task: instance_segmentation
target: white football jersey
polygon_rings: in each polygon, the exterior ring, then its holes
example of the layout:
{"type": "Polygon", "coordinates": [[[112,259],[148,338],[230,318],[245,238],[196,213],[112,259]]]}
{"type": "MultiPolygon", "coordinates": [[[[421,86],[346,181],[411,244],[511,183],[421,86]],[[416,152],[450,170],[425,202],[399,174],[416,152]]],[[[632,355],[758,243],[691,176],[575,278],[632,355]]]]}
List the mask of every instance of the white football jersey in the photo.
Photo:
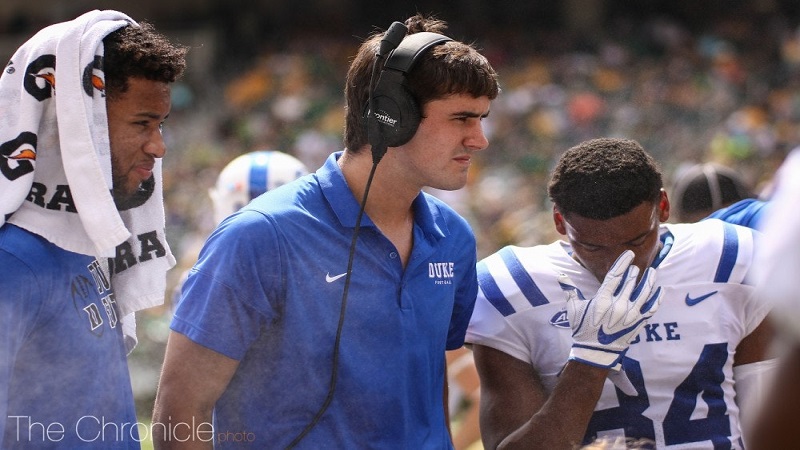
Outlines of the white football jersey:
{"type": "MultiPolygon", "coordinates": [[[[664,296],[659,309],[632,343],[623,360],[625,371],[636,390],[636,395],[627,395],[607,381],[588,428],[586,441],[598,436],[615,435],[654,440],[659,448],[680,449],[741,449],[742,445],[738,408],[734,398],[733,357],[738,344],[759,325],[768,313],[768,306],[752,295],[753,289],[746,281],[751,265],[756,231],[711,219],[694,224],[662,224],[660,232],[664,248],[653,264],[657,271],[657,284],[663,288],[664,296]]],[[[465,341],[497,349],[534,366],[547,390],[551,390],[568,358],[572,341],[566,310],[566,297],[557,280],[559,273],[566,273],[588,299],[599,289],[600,282],[571,257],[571,247],[567,242],[559,241],[552,244],[526,248],[508,246],[478,263],[479,295],[465,341]]]]}

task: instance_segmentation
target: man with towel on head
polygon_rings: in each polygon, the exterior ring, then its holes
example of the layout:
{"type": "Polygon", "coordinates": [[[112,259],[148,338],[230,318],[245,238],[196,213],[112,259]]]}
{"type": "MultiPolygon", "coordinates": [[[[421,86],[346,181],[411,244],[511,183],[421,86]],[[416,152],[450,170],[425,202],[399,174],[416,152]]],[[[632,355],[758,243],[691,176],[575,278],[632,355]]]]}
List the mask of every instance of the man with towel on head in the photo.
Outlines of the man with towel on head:
{"type": "Polygon", "coordinates": [[[184,73],[186,48],[171,43],[148,24],[136,22],[120,12],[94,10],[70,21],[48,26],[24,43],[6,64],[0,80],[0,308],[0,448],[140,448],[126,355],[135,343],[134,312],[163,302],[167,271],[175,263],[165,239],[161,171],[165,147],[160,129],[170,110],[170,84],[184,73]]]}

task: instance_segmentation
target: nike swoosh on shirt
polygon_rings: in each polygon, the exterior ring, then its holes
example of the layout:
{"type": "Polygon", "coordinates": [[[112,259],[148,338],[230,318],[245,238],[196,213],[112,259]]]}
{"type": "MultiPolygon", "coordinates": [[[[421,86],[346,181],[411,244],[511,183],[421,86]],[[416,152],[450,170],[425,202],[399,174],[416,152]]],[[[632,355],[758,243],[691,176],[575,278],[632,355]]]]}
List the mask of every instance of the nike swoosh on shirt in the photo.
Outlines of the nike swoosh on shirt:
{"type": "Polygon", "coordinates": [[[693,298],[688,294],[686,295],[685,300],[686,304],[689,306],[693,306],[714,295],[719,291],[715,291],[693,298]]]}
{"type": "Polygon", "coordinates": [[[331,276],[328,272],[326,275],[326,282],[331,283],[343,277],[348,273],[346,272],[341,274],[333,276],[331,276]]]}
{"type": "Polygon", "coordinates": [[[601,344],[606,345],[611,343],[638,327],[640,323],[647,320],[643,318],[638,321],[630,326],[610,334],[606,333],[601,326],[598,332],[598,342],[601,344]]]}

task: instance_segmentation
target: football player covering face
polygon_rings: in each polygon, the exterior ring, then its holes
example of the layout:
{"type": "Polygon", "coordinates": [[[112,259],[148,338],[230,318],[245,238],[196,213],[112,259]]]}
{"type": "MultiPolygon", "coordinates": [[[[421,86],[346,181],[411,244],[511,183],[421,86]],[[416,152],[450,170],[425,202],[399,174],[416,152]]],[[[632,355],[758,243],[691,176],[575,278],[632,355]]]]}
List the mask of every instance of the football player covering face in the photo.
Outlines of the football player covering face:
{"type": "Polygon", "coordinates": [[[138,77],[130,77],[127,82],[128,88],[125,92],[120,92],[107,98],[107,108],[109,135],[110,139],[113,189],[112,193],[118,209],[123,210],[136,206],[143,183],[152,179],[155,159],[163,157],[167,151],[161,132],[163,123],[170,111],[170,87],[167,83],[138,77]]]}
{"type": "Polygon", "coordinates": [[[562,213],[554,206],[553,217],[557,231],[566,237],[573,250],[573,258],[593,274],[601,282],[611,266],[623,251],[632,250],[635,254],[634,264],[640,269],[640,276],[648,268],[662,247],[659,237],[659,226],[669,218],[669,203],[666,192],[662,189],[659,201],[655,204],[648,201],[643,202],[626,213],[606,220],[589,219],[574,213],[562,213]]]}

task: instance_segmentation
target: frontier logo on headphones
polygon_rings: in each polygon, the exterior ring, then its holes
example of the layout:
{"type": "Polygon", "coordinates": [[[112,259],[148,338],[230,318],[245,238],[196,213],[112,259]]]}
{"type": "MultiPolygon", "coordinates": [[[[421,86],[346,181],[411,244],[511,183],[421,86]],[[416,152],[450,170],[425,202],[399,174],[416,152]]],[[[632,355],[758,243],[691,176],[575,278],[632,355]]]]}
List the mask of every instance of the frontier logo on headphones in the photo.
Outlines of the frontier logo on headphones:
{"type": "Polygon", "coordinates": [[[383,110],[375,111],[374,117],[381,123],[393,127],[395,126],[398,120],[393,118],[387,112],[383,110]]]}

